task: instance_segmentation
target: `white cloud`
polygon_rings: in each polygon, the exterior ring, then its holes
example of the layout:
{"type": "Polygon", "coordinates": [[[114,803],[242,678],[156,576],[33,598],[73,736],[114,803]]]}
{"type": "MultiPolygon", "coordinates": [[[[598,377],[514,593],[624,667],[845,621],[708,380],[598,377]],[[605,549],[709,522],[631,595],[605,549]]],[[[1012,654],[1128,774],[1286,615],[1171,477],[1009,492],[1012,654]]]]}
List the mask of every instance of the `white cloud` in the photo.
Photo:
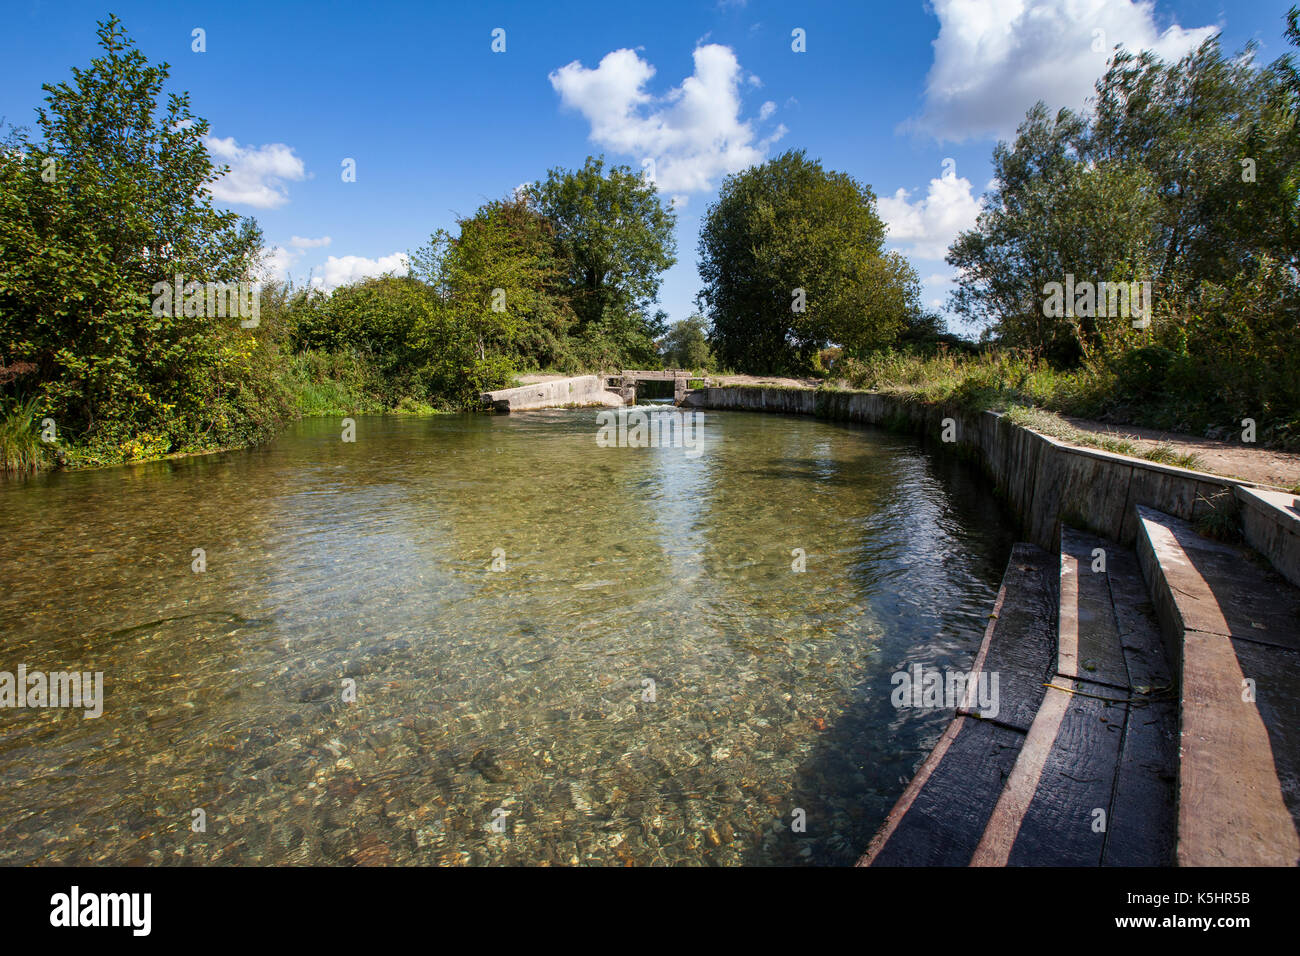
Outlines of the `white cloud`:
{"type": "Polygon", "coordinates": [[[688,193],[712,188],[712,181],[721,174],[737,172],[762,161],[765,146],[784,133],[784,127],[757,145],[752,123],[740,120],[742,70],[731,48],[711,43],[694,49],[694,73],[661,97],[654,97],[644,89],[656,70],[631,49],[620,49],[607,54],[593,70],[575,61],[551,73],[549,79],[564,105],[580,112],[591,125],[590,139],[609,150],[634,156],[640,162],[653,159],[657,185],[668,192],[688,193]]]}
{"type": "Polygon", "coordinates": [[[284,144],[269,144],[259,147],[252,146],[240,147],[233,137],[221,138],[207,136],[204,141],[216,165],[226,164],[230,167],[229,172],[210,186],[213,196],[219,202],[249,205],[258,208],[276,208],[287,202],[289,197],[283,182],[303,180],[306,174],[303,160],[294,154],[292,148],[284,144]]]}
{"type": "Polygon", "coordinates": [[[959,231],[973,227],[981,207],[979,198],[972,194],[970,181],[953,174],[930,180],[927,195],[914,203],[909,200],[910,192],[900,187],[892,197],[881,197],[878,201],[879,212],[889,227],[888,240],[910,256],[922,259],[941,260],[959,231]]]}
{"type": "Polygon", "coordinates": [[[1151,0],[932,0],[941,26],[934,44],[934,60],[927,78],[926,100],[921,115],[903,125],[943,141],[988,135],[1009,139],[1034,102],[1042,98],[1052,112],[1062,107],[1083,108],[1117,43],[1133,51],[1149,49],[1166,59],[1177,59],[1218,30],[1213,26],[1185,29],[1175,23],[1160,31],[1151,0]]]}
{"type": "MultiPolygon", "coordinates": [[[[312,268],[309,286],[331,293],[335,288],[366,278],[391,273],[404,276],[409,270],[409,262],[406,253],[394,253],[377,259],[355,256],[329,256],[323,264],[312,268]]],[[[307,250],[328,246],[333,240],[327,236],[316,239],[293,236],[287,246],[279,245],[263,248],[262,279],[286,280],[291,270],[300,270],[299,266],[307,250]]]]}
{"type": "Polygon", "coordinates": [[[262,272],[262,279],[268,279],[283,280],[287,278],[289,271],[302,255],[301,251],[278,246],[263,247],[262,272]]]}
{"type": "Polygon", "coordinates": [[[292,236],[287,246],[279,245],[264,247],[262,265],[263,278],[283,280],[288,278],[290,270],[298,264],[307,249],[327,247],[331,242],[331,237],[311,238],[292,236]]]}
{"type": "Polygon", "coordinates": [[[409,264],[408,256],[400,251],[375,259],[357,256],[329,257],[310,281],[311,286],[329,292],[340,286],[352,283],[365,278],[379,276],[389,273],[404,275],[408,272],[409,264]]]}
{"type": "Polygon", "coordinates": [[[771,117],[775,112],[777,107],[775,103],[771,101],[766,101],[761,106],[759,114],[759,120],[764,121],[771,117]]]}

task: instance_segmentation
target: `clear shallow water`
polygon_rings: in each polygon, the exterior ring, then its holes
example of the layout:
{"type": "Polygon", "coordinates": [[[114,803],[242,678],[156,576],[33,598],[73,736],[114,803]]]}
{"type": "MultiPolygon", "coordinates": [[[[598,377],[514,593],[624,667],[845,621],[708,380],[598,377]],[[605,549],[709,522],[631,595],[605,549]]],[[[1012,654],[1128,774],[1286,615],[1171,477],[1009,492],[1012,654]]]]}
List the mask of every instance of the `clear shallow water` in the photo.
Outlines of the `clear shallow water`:
{"type": "Polygon", "coordinates": [[[88,720],[78,711],[0,709],[0,862],[569,864],[852,863],[951,714],[892,708],[890,675],[911,663],[969,668],[1013,537],[987,486],[958,463],[934,458],[910,438],[812,419],[708,411],[699,458],[671,448],[597,448],[594,410],[554,410],[514,416],[358,417],[355,443],[342,443],[336,420],[306,420],[264,449],[0,484],[0,669],[104,671],[105,715],[88,720]],[[206,549],[207,572],[192,572],[192,548],[206,549]],[[793,548],[805,549],[807,572],[792,573],[793,548]],[[790,832],[795,808],[805,811],[807,832],[790,832]],[[193,809],[207,813],[207,832],[192,832],[193,809]],[[342,702],[343,678],[355,680],[357,701],[342,702]],[[499,547],[507,570],[488,571],[499,547]],[[505,833],[491,826],[504,809],[505,833]]]}

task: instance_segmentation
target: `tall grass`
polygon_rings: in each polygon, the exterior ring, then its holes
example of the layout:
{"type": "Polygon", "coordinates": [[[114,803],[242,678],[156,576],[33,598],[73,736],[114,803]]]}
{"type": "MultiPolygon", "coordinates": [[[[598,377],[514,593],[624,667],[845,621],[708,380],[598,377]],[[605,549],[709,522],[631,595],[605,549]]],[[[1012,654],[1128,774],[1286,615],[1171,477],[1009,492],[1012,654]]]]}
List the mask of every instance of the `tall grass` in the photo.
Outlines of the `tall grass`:
{"type": "Polygon", "coordinates": [[[1177,452],[1169,443],[1160,443],[1145,449],[1134,439],[1121,435],[1101,434],[1082,430],[1073,426],[1058,415],[1046,410],[1022,406],[1014,406],[1004,413],[1012,422],[1072,444],[1089,446],[1118,454],[1141,458],[1158,463],[1195,470],[1201,468],[1202,462],[1197,454],[1177,452]]]}
{"type": "Polygon", "coordinates": [[[1098,406],[1099,393],[1106,385],[1094,374],[1082,370],[1059,371],[1044,363],[1015,352],[984,353],[975,356],[944,352],[928,356],[886,351],[859,361],[847,360],[838,371],[851,386],[971,411],[1004,411],[1014,406],[1032,406],[1086,415],[1098,406]]]}
{"type": "Polygon", "coordinates": [[[33,427],[37,398],[33,397],[25,401],[18,402],[0,414],[0,470],[7,474],[28,474],[50,467],[52,463],[52,456],[46,443],[42,441],[38,430],[33,427]]]}
{"type": "Polygon", "coordinates": [[[1085,431],[1071,425],[1059,413],[1088,417],[1099,416],[1116,388],[1112,377],[1107,371],[1094,369],[1058,371],[1046,363],[1012,352],[986,353],[975,356],[941,353],[930,357],[885,351],[862,361],[846,363],[842,372],[853,387],[871,389],[908,400],[939,404],[949,408],[971,412],[990,410],[1005,413],[1011,421],[1064,441],[1194,470],[1202,465],[1198,456],[1179,452],[1166,443],[1146,448],[1130,437],[1085,431]]]}

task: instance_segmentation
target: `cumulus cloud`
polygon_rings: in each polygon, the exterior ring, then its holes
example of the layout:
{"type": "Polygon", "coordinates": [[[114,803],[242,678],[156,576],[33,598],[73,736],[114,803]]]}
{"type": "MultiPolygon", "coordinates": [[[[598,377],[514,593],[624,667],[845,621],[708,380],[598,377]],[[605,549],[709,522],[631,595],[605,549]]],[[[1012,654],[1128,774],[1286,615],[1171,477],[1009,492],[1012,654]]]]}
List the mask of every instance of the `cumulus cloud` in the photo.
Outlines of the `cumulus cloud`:
{"type": "Polygon", "coordinates": [[[297,265],[304,255],[306,250],[328,246],[332,241],[331,237],[309,238],[301,237],[294,235],[286,245],[276,245],[262,248],[262,278],[283,280],[288,278],[290,270],[297,265]]]}
{"type": "Polygon", "coordinates": [[[357,256],[330,256],[311,279],[310,286],[329,292],[340,286],[349,284],[365,278],[380,276],[389,273],[404,275],[409,271],[409,259],[405,253],[397,252],[375,259],[357,256]]]}
{"type": "Polygon", "coordinates": [[[295,155],[291,147],[279,143],[260,146],[240,146],[233,137],[221,138],[207,136],[204,141],[215,163],[229,165],[229,172],[211,185],[212,196],[220,202],[247,205],[259,208],[276,208],[289,201],[285,182],[303,180],[306,175],[303,160],[295,155]]]}
{"type": "MultiPolygon", "coordinates": [[[[577,110],[591,125],[591,140],[612,151],[636,157],[638,161],[653,160],[656,184],[666,191],[681,194],[710,189],[717,176],[742,170],[763,161],[764,148],[784,133],[784,126],[757,144],[755,126],[741,118],[740,87],[745,75],[730,47],[708,43],[694,49],[694,73],[661,97],[652,96],[645,88],[657,71],[630,48],[608,53],[593,70],[575,61],[551,73],[549,79],[565,106],[577,110]]],[[[772,109],[760,114],[760,121],[770,117],[772,109]]]]}
{"type": "Polygon", "coordinates": [[[926,197],[911,202],[909,191],[899,188],[892,197],[881,197],[878,201],[878,209],[889,228],[888,239],[909,256],[932,260],[942,259],[958,232],[974,226],[981,207],[979,198],[973,194],[970,180],[952,174],[930,180],[926,197]]]}
{"type": "Polygon", "coordinates": [[[1150,49],[1165,59],[1178,59],[1218,30],[1211,26],[1186,29],[1176,24],[1159,29],[1152,0],[932,0],[940,22],[922,113],[903,126],[943,141],[990,135],[1010,139],[1028,109],[1041,98],[1051,110],[1083,107],[1116,44],[1134,51],[1150,49]]]}

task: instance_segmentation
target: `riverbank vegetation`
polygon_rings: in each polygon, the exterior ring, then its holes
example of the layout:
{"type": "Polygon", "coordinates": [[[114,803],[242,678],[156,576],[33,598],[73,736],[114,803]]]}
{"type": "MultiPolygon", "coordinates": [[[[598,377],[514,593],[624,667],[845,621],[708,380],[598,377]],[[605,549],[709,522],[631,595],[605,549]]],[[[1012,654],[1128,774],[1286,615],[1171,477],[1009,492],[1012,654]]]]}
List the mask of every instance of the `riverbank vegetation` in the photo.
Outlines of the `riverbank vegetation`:
{"type": "MultiPolygon", "coordinates": [[[[984,329],[979,356],[881,353],[848,359],[837,371],[853,385],[908,391],[917,398],[992,408],[1029,407],[1108,421],[1227,438],[1240,435],[1247,418],[1256,424],[1255,441],[1300,449],[1300,81],[1291,55],[1259,67],[1251,49],[1229,58],[1212,39],[1177,64],[1119,51],[1099,84],[1090,114],[1031,109],[1015,140],[994,150],[995,181],[975,228],[959,235],[947,259],[958,270],[953,310],[984,329]],[[1148,312],[1109,309],[1096,288],[1102,283],[1149,284],[1148,312]],[[1049,308],[1051,283],[1080,290],[1062,310],[1049,308]]],[[[1285,30],[1291,45],[1300,44],[1297,9],[1292,8],[1285,30]]]]}
{"type": "Polygon", "coordinates": [[[293,416],[388,411],[423,413],[473,407],[482,391],[511,385],[520,369],[568,371],[657,365],[666,316],[653,309],[662,273],[675,262],[674,214],[653,186],[629,168],[590,158],[577,170],[553,169],[537,183],[484,206],[409,255],[409,273],[370,278],[332,291],[267,280],[247,302],[242,291],[262,278],[263,237],[255,221],[214,207],[209,186],[228,170],[213,163],[204,142],[209,124],[192,112],[188,94],[163,94],[169,68],[149,63],[114,16],[99,25],[100,55],[67,82],[47,86],[35,129],[8,128],[0,145],[0,469],[26,472],[52,464],[96,465],[253,444],[270,438],[293,416]],[[239,301],[226,298],[226,288],[238,285],[239,301]],[[36,421],[53,423],[37,436],[36,421]]]}
{"type": "MultiPolygon", "coordinates": [[[[950,309],[983,332],[976,344],[959,341],[917,303],[916,277],[907,263],[882,249],[883,231],[870,190],[793,152],[727,179],[704,224],[700,240],[701,304],[711,324],[710,344],[727,366],[746,373],[809,376],[970,409],[1012,410],[1061,437],[1092,443],[1053,413],[1225,438],[1245,432],[1261,443],[1300,449],[1300,81],[1291,54],[1259,66],[1253,47],[1228,57],[1213,38],[1175,64],[1117,49],[1087,111],[1050,114],[1041,103],[1030,110],[1012,143],[1000,143],[993,152],[994,181],[974,227],[958,235],[946,258],[957,271],[950,309]]],[[[1300,45],[1300,13],[1293,7],[1285,24],[1288,42],[1300,45]]]]}
{"type": "MultiPolygon", "coordinates": [[[[1240,433],[1242,418],[1258,422],[1258,440],[1300,447],[1300,83],[1291,55],[1258,66],[1252,48],[1228,57],[1213,38],[1177,63],[1117,50],[1086,114],[1031,109],[1013,142],[994,150],[995,183],[975,228],[958,236],[947,259],[959,271],[953,310],[985,328],[984,343],[992,349],[1019,350],[1054,372],[1066,372],[1052,402],[1062,410],[1122,422],[1199,433],[1212,429],[1240,433]],[[1096,291],[1101,282],[1149,292],[1145,314],[1116,308],[1096,291]],[[1054,310],[1048,294],[1052,283],[1078,290],[1074,300],[1054,310]]],[[[1285,26],[1290,43],[1300,42],[1295,8],[1285,26]]],[[[989,374],[986,368],[972,367],[973,388],[989,374]]]]}

